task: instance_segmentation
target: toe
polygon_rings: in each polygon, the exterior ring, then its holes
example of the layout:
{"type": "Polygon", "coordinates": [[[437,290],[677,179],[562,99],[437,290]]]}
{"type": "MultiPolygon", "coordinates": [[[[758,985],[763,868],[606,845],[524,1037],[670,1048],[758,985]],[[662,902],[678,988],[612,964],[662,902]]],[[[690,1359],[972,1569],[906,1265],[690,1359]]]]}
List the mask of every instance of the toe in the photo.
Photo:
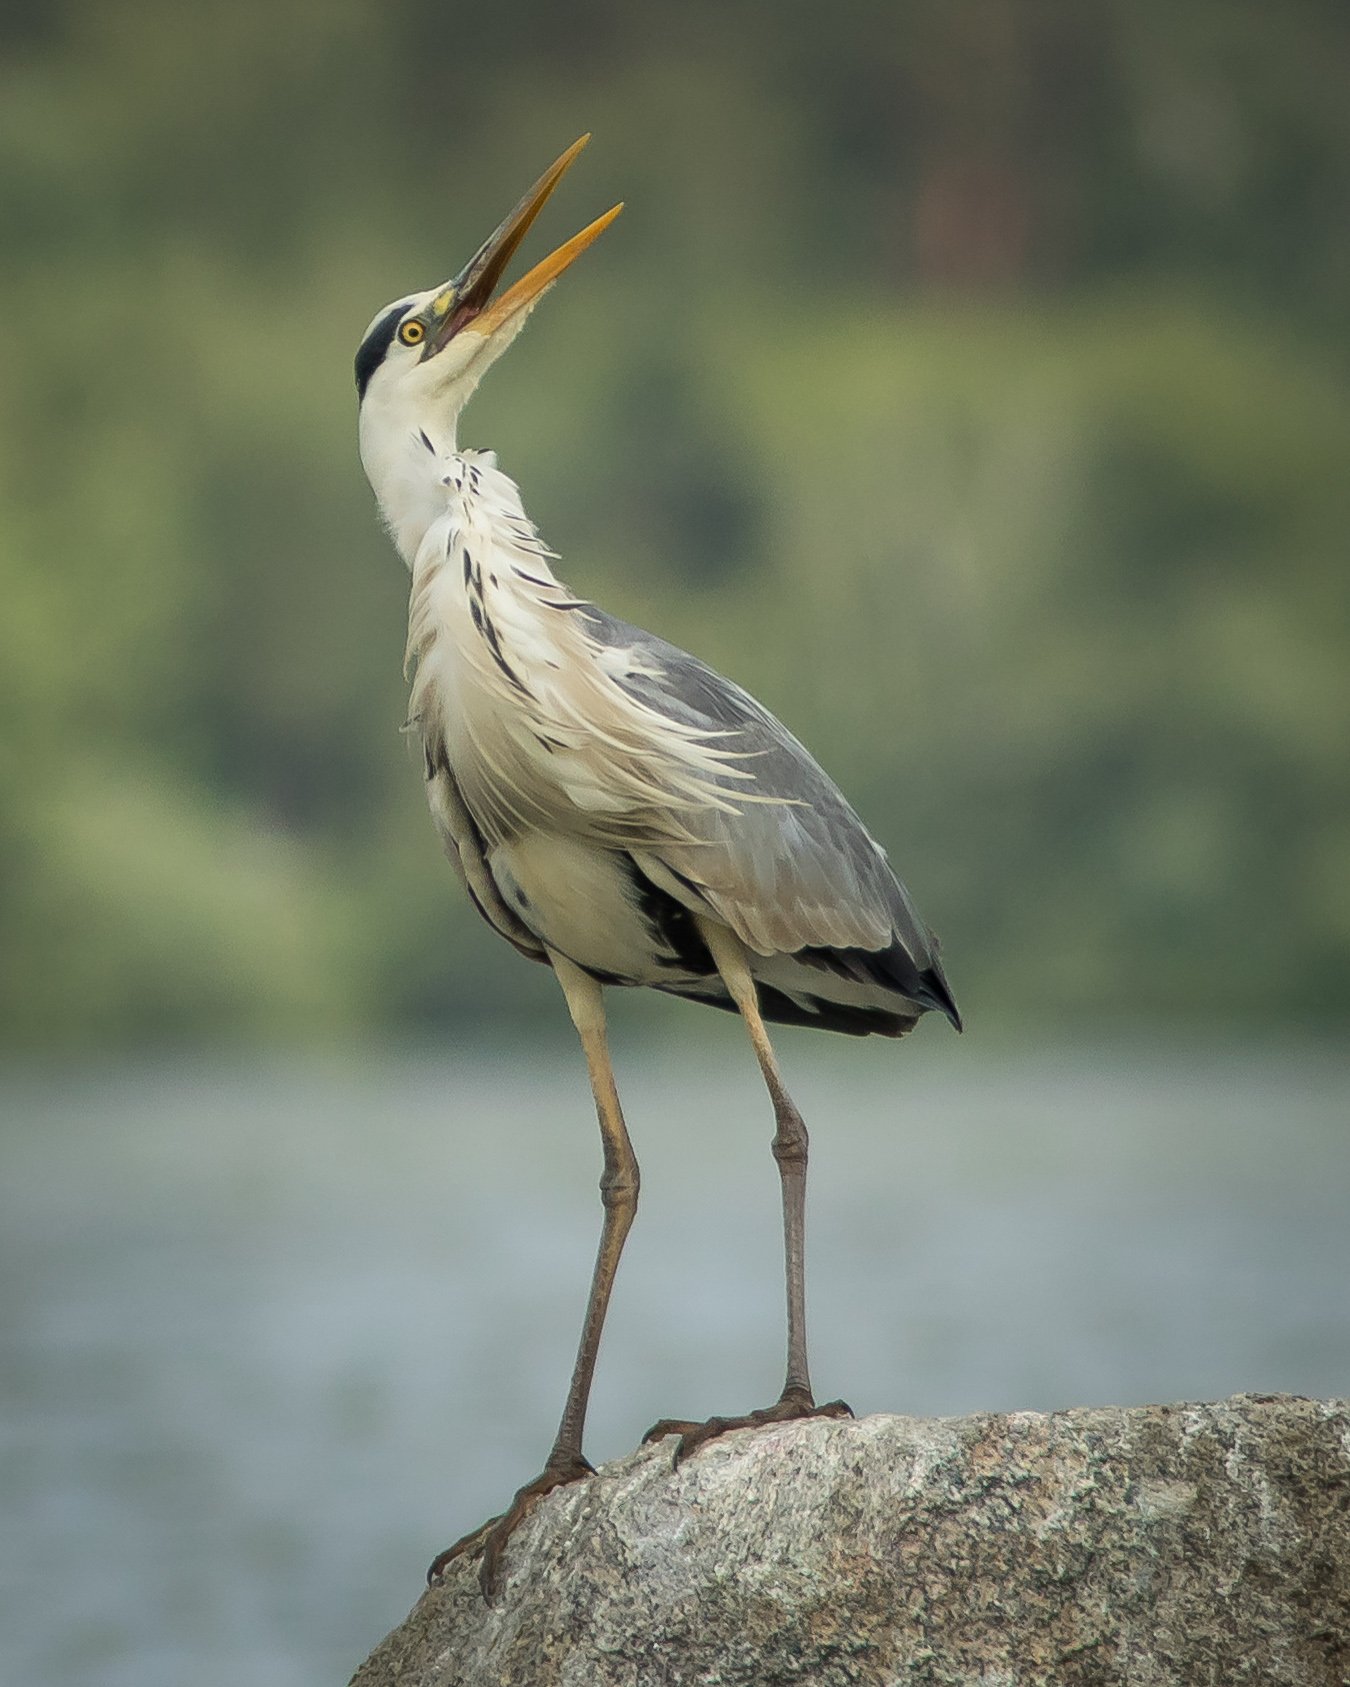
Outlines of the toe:
{"type": "Polygon", "coordinates": [[[449,1564],[460,1556],[475,1557],[482,1552],[493,1529],[503,1520],[494,1516],[438,1554],[427,1570],[427,1582],[429,1586],[437,1585],[449,1564]]]}
{"type": "Polygon", "coordinates": [[[683,1436],[691,1432],[699,1426],[695,1420],[662,1419],[650,1427],[642,1438],[642,1445],[651,1444],[672,1435],[683,1436]]]}
{"type": "Polygon", "coordinates": [[[732,1430],[761,1428],[772,1424],[785,1423],[813,1417],[835,1418],[852,1417],[851,1409],[840,1399],[817,1407],[808,1392],[798,1387],[786,1391],[774,1405],[736,1417],[713,1417],[703,1422],[687,1422],[679,1420],[662,1420],[650,1430],[644,1440],[651,1441],[673,1433],[680,1437],[674,1456],[674,1466],[678,1466],[709,1442],[732,1430]]]}
{"type": "Polygon", "coordinates": [[[461,1557],[482,1557],[479,1574],[480,1586],[487,1603],[494,1603],[499,1595],[503,1579],[503,1552],[511,1536],[539,1499],[554,1489],[594,1474],[593,1468],[581,1455],[556,1456],[538,1477],[518,1490],[511,1505],[505,1513],[490,1519],[438,1555],[427,1572],[428,1585],[437,1585],[451,1561],[461,1557]]]}

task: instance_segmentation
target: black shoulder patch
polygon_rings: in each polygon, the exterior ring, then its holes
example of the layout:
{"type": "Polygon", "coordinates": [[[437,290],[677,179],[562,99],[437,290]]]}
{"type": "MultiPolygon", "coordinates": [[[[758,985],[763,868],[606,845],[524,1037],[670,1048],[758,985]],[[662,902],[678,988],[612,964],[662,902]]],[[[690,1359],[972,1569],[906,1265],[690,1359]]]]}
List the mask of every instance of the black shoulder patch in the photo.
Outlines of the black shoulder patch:
{"type": "Polygon", "coordinates": [[[657,950],[655,957],[658,965],[683,970],[700,977],[712,975],[717,970],[710,952],[689,910],[645,875],[630,854],[618,858],[627,871],[638,908],[647,924],[657,950]]]}
{"type": "Polygon", "coordinates": [[[403,301],[389,309],[373,326],[361,344],[356,355],[354,368],[359,401],[364,395],[372,376],[383,360],[399,323],[408,308],[408,301],[403,301]]]}

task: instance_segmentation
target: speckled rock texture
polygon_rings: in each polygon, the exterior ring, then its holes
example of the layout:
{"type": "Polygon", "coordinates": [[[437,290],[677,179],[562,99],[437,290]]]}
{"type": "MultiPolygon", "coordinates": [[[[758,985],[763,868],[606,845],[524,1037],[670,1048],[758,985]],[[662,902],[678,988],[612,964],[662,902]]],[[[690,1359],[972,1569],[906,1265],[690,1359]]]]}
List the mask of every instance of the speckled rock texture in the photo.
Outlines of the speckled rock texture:
{"type": "Polygon", "coordinates": [[[762,1687],[788,1683],[1005,1687],[1050,1683],[1178,1687],[1331,1687],[1350,1682],[1350,1403],[1245,1395],[1222,1403],[919,1420],[895,1416],[809,1421],[726,1436],[672,1471],[672,1441],[605,1466],[594,1479],[553,1493],[513,1538],[503,1599],[491,1609],[481,1601],[473,1565],[457,1565],[357,1672],[353,1687],[762,1687]]]}

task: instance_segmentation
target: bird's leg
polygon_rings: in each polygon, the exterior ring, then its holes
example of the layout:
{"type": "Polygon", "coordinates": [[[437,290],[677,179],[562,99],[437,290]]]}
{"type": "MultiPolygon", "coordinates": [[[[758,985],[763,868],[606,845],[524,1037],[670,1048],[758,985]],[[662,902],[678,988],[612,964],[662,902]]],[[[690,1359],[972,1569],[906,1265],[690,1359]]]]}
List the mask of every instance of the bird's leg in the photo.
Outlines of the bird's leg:
{"type": "Polygon", "coordinates": [[[640,1185],[639,1168],[623,1118],[608,1049],[601,988],[597,981],[563,956],[551,956],[585,1053],[602,1136],[603,1168],[600,1187],[605,1216],[575,1365],[550,1464],[559,1460],[583,1463],[581,1450],[587,1404],[603,1326],[621,1253],[636,1212],[640,1185]]]}
{"type": "Polygon", "coordinates": [[[804,1232],[808,1134],[804,1123],[785,1086],[759,1008],[756,989],[740,942],[727,927],[701,919],[697,921],[720,975],[742,1016],[773,1103],[777,1129],[771,1147],[780,1172],[784,1226],[788,1336],[787,1369],[783,1392],[774,1406],[735,1418],[714,1417],[702,1423],[665,1419],[655,1424],[644,1439],[650,1441],[675,1433],[681,1437],[675,1456],[677,1464],[707,1441],[730,1430],[811,1416],[848,1417],[852,1412],[842,1400],[816,1407],[810,1384],[806,1341],[804,1232]]]}
{"type": "Polygon", "coordinates": [[[480,1585],[490,1603],[500,1588],[502,1553],[508,1539],[539,1498],[555,1488],[593,1473],[581,1450],[585,1416],[603,1325],[621,1252],[638,1206],[639,1170],[622,1115],[608,1050],[601,986],[565,956],[549,954],[585,1054],[602,1137],[604,1161],[600,1187],[604,1211],[603,1226],[578,1351],[558,1432],[542,1474],[517,1492],[509,1509],[441,1553],[428,1571],[428,1582],[436,1580],[452,1558],[481,1551],[480,1585]]]}

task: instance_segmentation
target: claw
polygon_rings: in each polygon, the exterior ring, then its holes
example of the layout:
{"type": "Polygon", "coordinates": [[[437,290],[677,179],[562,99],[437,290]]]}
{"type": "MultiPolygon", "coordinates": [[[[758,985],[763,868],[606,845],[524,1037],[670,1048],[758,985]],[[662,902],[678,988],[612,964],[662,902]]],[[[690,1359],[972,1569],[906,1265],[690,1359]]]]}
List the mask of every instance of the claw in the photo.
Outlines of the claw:
{"type": "Polygon", "coordinates": [[[502,1520],[502,1516],[494,1516],[438,1554],[429,1567],[426,1576],[428,1586],[436,1586],[449,1564],[460,1556],[476,1557],[482,1554],[488,1536],[495,1526],[502,1520]]]}
{"type": "Polygon", "coordinates": [[[736,1417],[712,1417],[703,1421],[661,1419],[643,1437],[644,1445],[675,1434],[680,1437],[672,1463],[676,1468],[708,1442],[732,1430],[756,1428],[808,1418],[835,1418],[852,1417],[851,1408],[841,1399],[817,1407],[807,1390],[787,1389],[773,1406],[736,1417]]]}
{"type": "Polygon", "coordinates": [[[433,1561],[427,1572],[428,1586],[437,1585],[450,1562],[460,1557],[482,1557],[478,1578],[485,1602],[493,1605],[500,1595],[504,1577],[503,1556],[507,1541],[533,1509],[538,1500],[557,1488],[594,1474],[593,1467],[578,1455],[565,1457],[549,1464],[540,1476],[520,1488],[506,1512],[490,1519],[443,1551],[433,1561]]]}
{"type": "Polygon", "coordinates": [[[672,1435],[683,1436],[700,1426],[696,1420],[661,1419],[650,1427],[642,1438],[642,1445],[651,1444],[672,1435]]]}

